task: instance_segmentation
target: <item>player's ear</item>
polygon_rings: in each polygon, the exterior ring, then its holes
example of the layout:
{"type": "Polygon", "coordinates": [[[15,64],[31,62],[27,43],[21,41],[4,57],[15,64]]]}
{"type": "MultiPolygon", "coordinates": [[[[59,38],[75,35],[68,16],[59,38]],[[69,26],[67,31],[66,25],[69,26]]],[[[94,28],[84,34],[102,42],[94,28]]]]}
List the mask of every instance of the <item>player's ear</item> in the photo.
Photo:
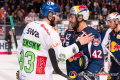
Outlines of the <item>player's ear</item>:
{"type": "Polygon", "coordinates": [[[116,20],[116,24],[119,24],[119,20],[117,18],[116,20]]]}

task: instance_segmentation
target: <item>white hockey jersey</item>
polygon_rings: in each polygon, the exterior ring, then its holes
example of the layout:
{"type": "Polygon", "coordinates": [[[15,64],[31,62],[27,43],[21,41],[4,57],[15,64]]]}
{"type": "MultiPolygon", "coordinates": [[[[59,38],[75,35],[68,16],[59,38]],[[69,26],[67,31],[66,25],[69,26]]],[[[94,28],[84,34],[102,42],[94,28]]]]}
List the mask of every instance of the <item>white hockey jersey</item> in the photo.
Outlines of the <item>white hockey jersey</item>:
{"type": "Polygon", "coordinates": [[[109,38],[108,40],[109,34],[112,30],[110,27],[106,32],[104,38],[102,42],[102,46],[104,54],[107,54],[107,52],[104,47],[109,43],[109,38]]]}
{"type": "Polygon", "coordinates": [[[56,54],[56,58],[60,61],[64,61],[72,56],[76,53],[79,52],[79,48],[78,47],[75,43],[67,47],[62,47],[62,44],[60,38],[58,34],[55,30],[52,29],[52,26],[51,26],[45,22],[38,21],[34,21],[34,22],[29,23],[25,28],[19,42],[18,43],[17,53],[20,61],[20,68],[19,79],[22,80],[52,80],[52,76],[53,68],[49,57],[48,50],[50,48],[54,48],[56,54]]]}

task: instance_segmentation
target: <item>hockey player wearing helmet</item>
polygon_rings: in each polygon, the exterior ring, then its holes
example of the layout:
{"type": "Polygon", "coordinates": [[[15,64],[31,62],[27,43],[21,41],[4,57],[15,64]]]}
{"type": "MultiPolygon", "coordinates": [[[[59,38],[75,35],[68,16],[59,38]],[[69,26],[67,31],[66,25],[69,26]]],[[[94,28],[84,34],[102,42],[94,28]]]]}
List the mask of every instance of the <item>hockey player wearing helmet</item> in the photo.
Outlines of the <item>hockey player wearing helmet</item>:
{"type": "Polygon", "coordinates": [[[42,6],[41,10],[41,14],[45,17],[41,20],[43,21],[35,21],[28,24],[27,25],[24,30],[22,35],[18,44],[17,52],[20,64],[19,76],[19,80],[52,80],[52,76],[53,68],[51,63],[50,60],[48,52],[49,49],[52,48],[54,49],[56,54],[56,58],[60,61],[64,61],[72,56],[81,49],[82,45],[86,44],[92,41],[94,37],[95,36],[91,36],[91,34],[88,35],[84,37],[84,33],[77,42],[67,47],[66,48],[62,47],[62,42],[61,44],[60,38],[57,32],[51,28],[53,27],[60,18],[59,19],[59,14],[61,11],[60,7],[56,4],[52,2],[45,2],[42,6]]]}
{"type": "Polygon", "coordinates": [[[85,33],[85,35],[83,36],[85,36],[90,33],[94,34],[95,36],[94,40],[91,42],[87,44],[82,46],[82,47],[83,48],[78,50],[80,51],[66,61],[67,71],[67,75],[68,75],[72,78],[76,78],[78,80],[94,80],[95,78],[95,76],[90,77],[89,74],[96,73],[94,74],[99,73],[99,72],[103,66],[104,62],[104,57],[102,48],[100,39],[100,35],[99,32],[91,27],[88,26],[86,22],[88,20],[89,16],[89,11],[87,7],[83,5],[79,5],[81,6],[73,6],[70,10],[69,20],[73,29],[71,29],[67,31],[65,37],[66,35],[66,37],[63,43],[63,46],[66,47],[74,43],[76,43],[81,35],[81,34],[85,33]],[[83,73],[83,75],[79,75],[79,73],[83,73]],[[86,73],[89,75],[84,75],[86,73]]]}
{"type": "MultiPolygon", "coordinates": [[[[108,41],[109,39],[110,46],[110,50],[115,57],[116,57],[119,62],[120,62],[120,46],[119,48],[120,44],[120,25],[119,20],[120,22],[120,16],[118,12],[113,12],[107,16],[108,23],[109,27],[113,30],[109,33],[108,41]]],[[[115,62],[113,58],[110,57],[111,61],[111,67],[109,73],[110,74],[112,74],[108,76],[108,80],[120,80],[120,66],[115,62]]]]}

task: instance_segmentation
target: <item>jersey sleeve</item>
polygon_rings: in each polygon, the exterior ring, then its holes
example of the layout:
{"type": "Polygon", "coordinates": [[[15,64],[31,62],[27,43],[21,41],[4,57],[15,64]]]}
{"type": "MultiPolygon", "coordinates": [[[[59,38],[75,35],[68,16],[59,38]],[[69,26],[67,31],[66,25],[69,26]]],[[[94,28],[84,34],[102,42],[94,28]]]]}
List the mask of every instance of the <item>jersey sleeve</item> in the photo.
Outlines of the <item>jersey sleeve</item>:
{"type": "Polygon", "coordinates": [[[88,67],[88,71],[95,73],[98,73],[100,70],[104,65],[104,55],[103,50],[101,44],[101,38],[99,33],[98,32],[93,34],[94,36],[95,34],[94,40],[90,43],[88,44],[88,48],[90,56],[90,63],[88,67]],[[91,67],[95,66],[98,68],[94,68],[94,70],[92,70],[93,68],[91,67]]]}
{"type": "Polygon", "coordinates": [[[66,60],[78,52],[79,52],[79,49],[76,43],[73,44],[67,47],[63,47],[62,44],[61,40],[60,39],[59,35],[54,33],[55,34],[50,34],[50,37],[49,35],[47,40],[49,40],[49,42],[47,42],[47,46],[48,44],[49,48],[53,48],[55,51],[56,56],[57,60],[62,61],[62,62],[66,60]],[[55,37],[55,35],[56,35],[56,36],[55,37]]]}
{"type": "Polygon", "coordinates": [[[104,55],[103,50],[101,45],[101,41],[100,34],[98,32],[97,34],[93,34],[95,35],[94,40],[90,43],[88,45],[89,52],[91,57],[91,59],[104,59],[104,55]]]}
{"type": "Polygon", "coordinates": [[[19,41],[18,41],[17,54],[20,61],[20,54],[22,49],[23,37],[23,33],[19,41]]]}
{"type": "Polygon", "coordinates": [[[112,30],[110,27],[106,32],[106,33],[102,42],[102,46],[104,54],[107,54],[107,52],[104,47],[109,43],[109,38],[108,40],[109,34],[112,30]]]}

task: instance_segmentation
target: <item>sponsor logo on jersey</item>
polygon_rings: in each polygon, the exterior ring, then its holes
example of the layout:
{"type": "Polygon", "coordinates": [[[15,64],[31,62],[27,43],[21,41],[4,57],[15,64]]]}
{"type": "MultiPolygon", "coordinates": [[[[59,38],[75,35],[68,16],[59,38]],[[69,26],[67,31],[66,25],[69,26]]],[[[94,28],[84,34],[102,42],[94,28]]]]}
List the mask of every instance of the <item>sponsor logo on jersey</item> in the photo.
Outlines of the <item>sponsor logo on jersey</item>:
{"type": "Polygon", "coordinates": [[[112,41],[110,45],[110,49],[112,53],[113,52],[120,50],[120,44],[119,46],[116,42],[112,41]]]}
{"type": "Polygon", "coordinates": [[[28,28],[26,34],[34,35],[36,38],[39,38],[39,32],[31,28],[28,28]]]}
{"type": "Polygon", "coordinates": [[[69,77],[72,78],[76,78],[77,74],[75,71],[71,71],[69,74],[69,77]]]}
{"type": "Polygon", "coordinates": [[[23,38],[23,44],[21,44],[25,47],[29,48],[40,51],[41,47],[41,44],[27,39],[23,38]]]}
{"type": "Polygon", "coordinates": [[[80,37],[79,35],[76,40],[76,42],[79,41],[80,37]]]}
{"type": "Polygon", "coordinates": [[[100,40],[98,39],[94,39],[93,41],[93,45],[96,46],[98,46],[100,44],[100,40]]]}
{"type": "Polygon", "coordinates": [[[50,46],[50,48],[56,47],[61,44],[60,43],[60,42],[56,43],[55,43],[50,46]]]}
{"type": "Polygon", "coordinates": [[[116,38],[119,39],[120,39],[120,34],[118,34],[116,38]]]}
{"type": "Polygon", "coordinates": [[[66,41],[66,44],[64,45],[69,46],[69,42],[66,41]]]}
{"type": "Polygon", "coordinates": [[[76,60],[81,57],[82,54],[78,53],[76,53],[76,54],[67,60],[70,62],[73,62],[71,61],[76,60]]]}
{"type": "Polygon", "coordinates": [[[37,56],[37,61],[36,70],[36,74],[45,74],[45,69],[46,65],[47,57],[41,56],[37,56]]]}
{"type": "Polygon", "coordinates": [[[72,49],[74,54],[76,54],[76,48],[74,46],[73,49],[72,49]]]}
{"type": "Polygon", "coordinates": [[[110,74],[107,78],[108,80],[112,79],[111,78],[110,74]]]}
{"type": "Polygon", "coordinates": [[[58,60],[59,58],[59,62],[60,61],[64,62],[66,57],[66,55],[61,53],[59,56],[58,60]]]}
{"type": "Polygon", "coordinates": [[[48,30],[45,26],[44,24],[39,25],[46,31],[49,36],[50,34],[48,30]]]}
{"type": "Polygon", "coordinates": [[[70,40],[69,37],[70,39],[71,34],[67,34],[66,36],[66,40],[70,40]]]}

